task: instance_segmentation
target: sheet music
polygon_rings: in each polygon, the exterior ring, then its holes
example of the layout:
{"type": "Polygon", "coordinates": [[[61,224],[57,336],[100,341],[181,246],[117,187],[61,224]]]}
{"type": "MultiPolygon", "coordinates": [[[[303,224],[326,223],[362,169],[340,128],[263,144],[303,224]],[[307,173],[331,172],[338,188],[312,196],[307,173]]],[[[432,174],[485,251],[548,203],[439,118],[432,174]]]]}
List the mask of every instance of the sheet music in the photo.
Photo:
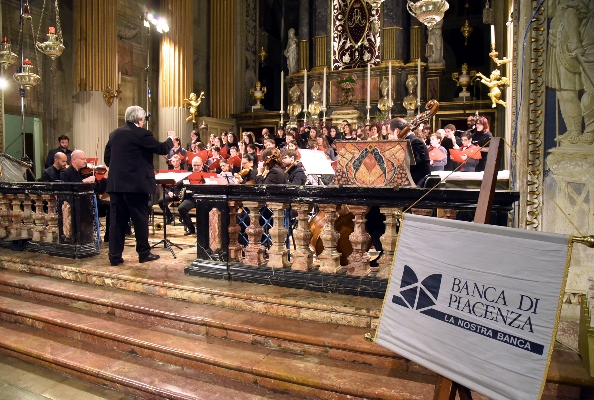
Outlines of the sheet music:
{"type": "Polygon", "coordinates": [[[177,172],[157,173],[154,178],[158,181],[165,180],[172,180],[176,182],[177,183],[183,180],[189,176],[193,172],[186,171],[182,172],[177,172]]]}
{"type": "Polygon", "coordinates": [[[332,169],[331,161],[327,159],[325,153],[321,151],[317,150],[310,150],[300,149],[299,152],[301,156],[300,160],[305,170],[306,174],[323,175],[334,175],[335,173],[333,167],[332,169]]]}

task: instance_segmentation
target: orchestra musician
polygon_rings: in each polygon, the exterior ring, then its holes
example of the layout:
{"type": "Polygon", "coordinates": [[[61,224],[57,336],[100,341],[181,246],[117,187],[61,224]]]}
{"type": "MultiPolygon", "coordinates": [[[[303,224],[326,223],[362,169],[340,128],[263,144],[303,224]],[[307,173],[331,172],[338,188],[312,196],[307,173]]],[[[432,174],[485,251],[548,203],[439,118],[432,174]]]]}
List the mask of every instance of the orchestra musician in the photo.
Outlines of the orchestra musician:
{"type": "MultiPolygon", "coordinates": [[[[171,189],[164,192],[164,196],[168,196],[167,201],[169,205],[171,201],[180,201],[179,194],[182,187],[181,181],[180,183],[170,188],[171,189]]],[[[164,202],[164,198],[160,198],[158,202],[159,206],[165,215],[166,217],[166,223],[170,224],[174,221],[174,217],[169,208],[165,208],[164,202]]],[[[180,157],[176,154],[170,159],[172,166],[172,171],[182,171],[180,157]]],[[[200,159],[200,164],[202,164],[202,160],[200,159]]],[[[201,157],[196,156],[195,158],[199,158],[201,157]]]]}
{"type": "Polygon", "coordinates": [[[67,157],[64,153],[60,152],[56,152],[54,156],[54,160],[52,165],[43,170],[41,177],[41,182],[53,182],[60,181],[60,171],[65,168],[66,168],[67,164],[67,157]]]}
{"type": "Polygon", "coordinates": [[[173,146],[172,136],[176,133],[168,132],[168,139],[164,142],[160,142],[155,139],[151,131],[143,128],[146,116],[146,112],[140,106],[131,106],[126,109],[125,118],[126,124],[111,132],[105,151],[104,157],[106,164],[110,169],[110,175],[107,185],[107,191],[110,195],[111,217],[113,223],[110,230],[109,259],[112,267],[124,262],[122,255],[124,249],[125,233],[128,228],[128,220],[132,218],[136,240],[136,249],[141,263],[157,260],[159,256],[151,253],[148,238],[149,198],[156,192],[156,183],[153,162],[153,154],[166,155],[173,146]]]}
{"type": "MultiPolygon", "coordinates": [[[[183,182],[177,185],[179,189],[176,196],[181,197],[181,202],[178,207],[180,218],[185,227],[185,231],[184,235],[195,235],[196,229],[194,224],[190,215],[191,210],[196,207],[196,203],[192,196],[194,194],[188,190],[181,191],[183,182]]],[[[192,160],[192,172],[204,172],[203,170],[204,166],[202,160],[199,156],[195,156],[192,160]]]]}
{"type": "Polygon", "coordinates": [[[87,167],[87,162],[85,153],[81,150],[74,150],[71,155],[71,167],[60,169],[60,180],[64,182],[81,183],[94,183],[95,187],[94,190],[97,197],[97,202],[98,216],[106,218],[106,227],[104,238],[104,242],[109,242],[110,234],[110,205],[108,201],[99,199],[98,195],[105,193],[107,186],[108,180],[107,178],[108,174],[106,171],[104,178],[100,181],[97,180],[94,174],[86,177],[82,174],[82,169],[87,167]]]}
{"type": "Polygon", "coordinates": [[[282,161],[283,165],[286,169],[285,170],[287,177],[288,183],[294,185],[305,185],[307,181],[307,177],[303,168],[302,164],[298,160],[298,156],[296,151],[287,149],[283,152],[282,161]]]}
{"type": "Polygon", "coordinates": [[[191,169],[190,167],[189,171],[196,172],[209,172],[208,168],[204,163],[201,157],[199,156],[195,156],[192,160],[191,165],[191,169]]]}
{"type": "Polygon", "coordinates": [[[235,177],[238,183],[243,184],[251,184],[255,183],[256,177],[258,170],[258,162],[256,157],[252,154],[247,153],[242,156],[241,162],[241,171],[235,174],[235,177]]]}
{"type": "Polygon", "coordinates": [[[44,168],[48,168],[53,164],[54,160],[54,155],[58,152],[64,153],[67,157],[67,163],[70,164],[71,158],[72,150],[68,149],[69,143],[69,137],[65,135],[58,136],[59,147],[55,149],[49,151],[45,161],[44,168]]]}
{"type": "Polygon", "coordinates": [[[281,154],[279,150],[275,148],[267,148],[262,151],[261,158],[263,161],[263,166],[258,168],[258,173],[256,176],[256,183],[261,184],[287,184],[287,177],[284,170],[282,168],[282,163],[281,154]]]}
{"type": "MultiPolygon", "coordinates": [[[[416,164],[414,165],[410,165],[410,173],[415,184],[420,185],[424,180],[426,176],[431,174],[430,163],[430,159],[425,142],[410,131],[405,139],[410,141],[411,147],[416,164]]],[[[396,134],[396,136],[408,125],[407,121],[402,118],[395,118],[391,120],[389,127],[389,134],[396,134]]]]}
{"type": "Polygon", "coordinates": [[[220,162],[220,164],[221,172],[216,176],[220,177],[225,178],[227,182],[227,184],[237,184],[238,182],[236,178],[231,171],[231,166],[227,160],[223,159],[220,162]]]}

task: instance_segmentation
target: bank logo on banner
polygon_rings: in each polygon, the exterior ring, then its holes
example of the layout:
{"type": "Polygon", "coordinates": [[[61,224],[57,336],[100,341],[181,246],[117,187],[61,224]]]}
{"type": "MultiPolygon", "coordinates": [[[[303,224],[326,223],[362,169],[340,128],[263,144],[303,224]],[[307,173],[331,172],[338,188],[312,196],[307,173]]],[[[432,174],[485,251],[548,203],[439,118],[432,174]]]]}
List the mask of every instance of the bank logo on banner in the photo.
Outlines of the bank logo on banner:
{"type": "Polygon", "coordinates": [[[427,277],[419,284],[417,276],[413,270],[407,265],[405,265],[401,282],[401,290],[399,294],[393,296],[392,302],[401,306],[418,310],[424,309],[435,305],[438,297],[442,276],[441,274],[434,274],[427,277]]]}

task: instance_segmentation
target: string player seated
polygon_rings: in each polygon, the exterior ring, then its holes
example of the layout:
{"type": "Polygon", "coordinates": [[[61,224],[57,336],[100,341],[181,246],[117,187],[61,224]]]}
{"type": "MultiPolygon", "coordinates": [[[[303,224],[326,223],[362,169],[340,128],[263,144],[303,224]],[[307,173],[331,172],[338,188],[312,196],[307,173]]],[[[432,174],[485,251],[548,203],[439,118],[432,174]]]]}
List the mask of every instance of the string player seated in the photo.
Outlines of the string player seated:
{"type": "Polygon", "coordinates": [[[98,217],[106,217],[106,227],[104,238],[104,242],[109,242],[110,220],[110,201],[102,200],[97,196],[106,192],[108,179],[108,172],[105,173],[103,179],[99,180],[96,179],[95,175],[84,176],[82,170],[87,167],[86,154],[81,150],[74,150],[71,154],[71,166],[60,170],[60,181],[75,183],[95,183],[94,190],[97,199],[98,217]]]}
{"type": "Polygon", "coordinates": [[[221,177],[226,179],[228,184],[235,184],[239,183],[237,179],[234,175],[231,170],[231,166],[227,160],[223,159],[221,160],[220,161],[220,166],[221,172],[216,176],[221,177]]]}
{"type": "Polygon", "coordinates": [[[261,152],[262,167],[258,167],[258,173],[256,177],[256,184],[287,184],[287,177],[282,167],[282,157],[280,151],[275,148],[267,148],[261,152]]]}
{"type": "Polygon", "coordinates": [[[241,162],[241,171],[234,175],[238,184],[251,184],[255,183],[258,170],[258,162],[256,156],[253,154],[247,153],[242,156],[241,162]]]}
{"type": "MultiPolygon", "coordinates": [[[[185,231],[184,235],[195,235],[196,229],[194,224],[190,215],[191,210],[196,207],[196,203],[193,197],[193,192],[186,189],[184,185],[189,184],[189,180],[185,180],[177,185],[180,188],[178,194],[181,201],[178,207],[178,211],[182,222],[185,227],[185,231]]],[[[195,156],[192,160],[192,172],[203,172],[204,165],[201,158],[199,156],[195,156]]]]}
{"type": "Polygon", "coordinates": [[[298,156],[296,151],[287,149],[283,153],[282,159],[282,163],[285,168],[285,172],[287,176],[288,184],[297,185],[305,185],[307,181],[307,177],[303,168],[302,162],[298,161],[298,156]]]}
{"type": "Polygon", "coordinates": [[[65,168],[66,168],[67,164],[67,155],[61,152],[56,152],[54,156],[54,160],[52,165],[43,170],[41,177],[41,182],[55,182],[60,181],[60,171],[65,168]]]}
{"type": "MultiPolygon", "coordinates": [[[[179,194],[183,186],[182,186],[181,182],[176,185],[171,187],[164,192],[164,196],[167,196],[167,201],[169,205],[173,201],[179,201],[180,199],[179,194]]],[[[170,224],[174,221],[174,217],[169,208],[165,208],[164,202],[164,198],[160,198],[158,202],[159,206],[165,215],[166,217],[166,223],[170,224]]],[[[176,153],[171,159],[172,171],[183,171],[181,167],[181,162],[180,158],[176,153]]]]}

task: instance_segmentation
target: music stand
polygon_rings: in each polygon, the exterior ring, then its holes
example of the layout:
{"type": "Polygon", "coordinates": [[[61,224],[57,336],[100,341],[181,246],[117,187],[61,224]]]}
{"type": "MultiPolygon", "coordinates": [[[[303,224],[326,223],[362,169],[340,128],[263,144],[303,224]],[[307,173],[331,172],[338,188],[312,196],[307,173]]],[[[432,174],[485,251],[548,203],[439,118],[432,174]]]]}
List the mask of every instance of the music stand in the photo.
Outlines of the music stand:
{"type": "Polygon", "coordinates": [[[163,195],[163,209],[165,210],[163,213],[163,239],[152,245],[151,248],[154,248],[161,244],[172,253],[173,258],[177,258],[172,247],[174,246],[181,250],[183,249],[179,245],[172,242],[167,238],[167,221],[166,219],[168,203],[168,198],[166,190],[166,186],[173,186],[186,177],[190,175],[190,172],[184,173],[173,173],[169,172],[167,173],[160,173],[155,176],[155,179],[162,189],[163,195]]]}

